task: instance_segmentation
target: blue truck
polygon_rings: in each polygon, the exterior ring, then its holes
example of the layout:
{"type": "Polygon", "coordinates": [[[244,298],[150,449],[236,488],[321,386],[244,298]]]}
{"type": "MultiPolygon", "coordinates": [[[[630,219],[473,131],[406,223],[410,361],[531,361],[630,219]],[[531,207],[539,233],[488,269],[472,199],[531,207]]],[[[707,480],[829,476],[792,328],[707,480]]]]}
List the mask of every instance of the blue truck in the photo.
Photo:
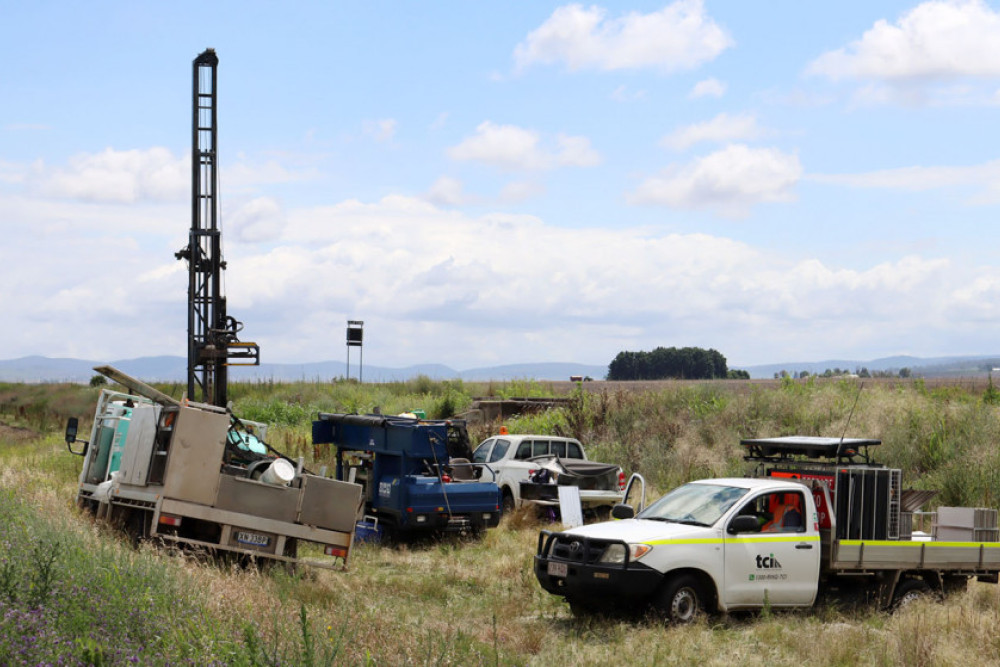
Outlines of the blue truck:
{"type": "Polygon", "coordinates": [[[501,495],[489,466],[470,463],[471,449],[464,422],[460,420],[430,420],[411,417],[367,414],[320,413],[313,423],[313,445],[333,444],[336,448],[336,479],[362,484],[365,516],[374,517],[381,535],[394,538],[441,533],[481,534],[486,528],[498,526],[501,512],[501,495]]]}

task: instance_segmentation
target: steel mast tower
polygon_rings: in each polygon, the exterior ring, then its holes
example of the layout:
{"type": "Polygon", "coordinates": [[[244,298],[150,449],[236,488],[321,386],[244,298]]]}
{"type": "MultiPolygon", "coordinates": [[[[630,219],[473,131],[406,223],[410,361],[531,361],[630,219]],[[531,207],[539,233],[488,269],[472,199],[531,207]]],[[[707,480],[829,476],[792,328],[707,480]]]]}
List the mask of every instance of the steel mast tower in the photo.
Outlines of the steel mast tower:
{"type": "Polygon", "coordinates": [[[227,263],[222,258],[221,235],[218,212],[217,131],[217,75],[218,57],[213,49],[207,49],[193,61],[192,189],[192,218],[188,245],[174,256],[188,261],[189,273],[188,304],[188,340],[187,397],[224,408],[228,401],[227,372],[230,365],[259,365],[259,346],[255,343],[238,341],[238,333],[243,329],[243,324],[227,314],[225,298],[222,291],[222,275],[227,263]],[[231,359],[244,360],[231,364],[231,359]]]}

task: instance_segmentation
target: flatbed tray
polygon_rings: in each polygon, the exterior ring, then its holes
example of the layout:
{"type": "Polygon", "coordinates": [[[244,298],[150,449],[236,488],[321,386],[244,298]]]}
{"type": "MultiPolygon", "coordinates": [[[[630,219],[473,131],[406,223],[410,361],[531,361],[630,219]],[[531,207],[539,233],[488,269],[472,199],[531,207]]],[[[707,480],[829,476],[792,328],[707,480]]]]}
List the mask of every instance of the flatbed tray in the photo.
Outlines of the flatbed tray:
{"type": "Polygon", "coordinates": [[[746,439],[741,440],[741,445],[747,447],[751,457],[800,456],[805,456],[809,458],[837,458],[850,457],[859,453],[860,448],[880,445],[881,441],[876,439],[823,437],[811,436],[783,436],[785,437],[746,439]]]}

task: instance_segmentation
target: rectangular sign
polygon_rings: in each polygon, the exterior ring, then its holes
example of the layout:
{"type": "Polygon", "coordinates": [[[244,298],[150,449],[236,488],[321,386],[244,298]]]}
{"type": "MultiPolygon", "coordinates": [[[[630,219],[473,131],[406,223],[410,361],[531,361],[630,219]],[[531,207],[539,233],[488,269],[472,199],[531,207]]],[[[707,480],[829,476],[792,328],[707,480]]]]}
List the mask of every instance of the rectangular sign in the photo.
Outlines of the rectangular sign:
{"type": "Polygon", "coordinates": [[[580,497],[580,489],[575,486],[559,486],[558,489],[560,512],[563,525],[570,528],[583,525],[582,507],[580,497]]]}

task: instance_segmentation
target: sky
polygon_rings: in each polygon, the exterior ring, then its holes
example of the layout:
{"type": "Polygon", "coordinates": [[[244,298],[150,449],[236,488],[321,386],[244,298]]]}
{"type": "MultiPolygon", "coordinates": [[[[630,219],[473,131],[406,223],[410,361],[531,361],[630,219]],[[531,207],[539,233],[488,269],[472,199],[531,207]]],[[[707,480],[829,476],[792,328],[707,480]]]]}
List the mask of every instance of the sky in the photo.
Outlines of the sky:
{"type": "Polygon", "coordinates": [[[36,355],[99,360],[186,354],[187,267],[173,255],[187,244],[190,215],[192,60],[207,47],[218,53],[220,200],[229,313],[246,324],[240,337],[260,344],[262,361],[284,363],[345,359],[346,321],[364,320],[364,362],[388,368],[436,362],[458,369],[532,362],[609,363],[619,351],[691,346],[717,349],[733,367],[782,362],[997,353],[1000,345],[1000,2],[966,1],[805,3],[798,0],[623,2],[597,4],[428,2],[0,2],[0,278],[0,358],[36,355]]]}

